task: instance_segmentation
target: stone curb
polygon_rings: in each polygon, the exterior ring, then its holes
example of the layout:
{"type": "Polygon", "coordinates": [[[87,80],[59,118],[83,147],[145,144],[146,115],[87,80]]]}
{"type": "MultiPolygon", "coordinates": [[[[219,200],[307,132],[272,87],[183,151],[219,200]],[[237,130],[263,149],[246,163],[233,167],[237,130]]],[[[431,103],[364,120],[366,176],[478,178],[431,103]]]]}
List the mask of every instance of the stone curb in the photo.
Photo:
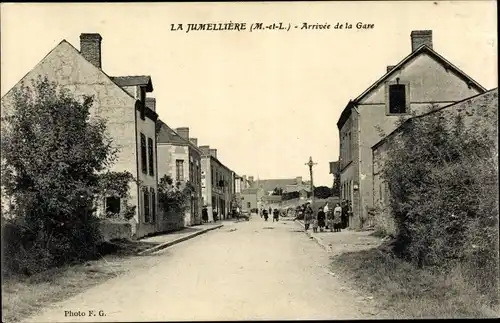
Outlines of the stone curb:
{"type": "MultiPolygon", "coordinates": [[[[304,231],[305,234],[311,238],[320,246],[327,252],[331,252],[332,251],[331,247],[325,244],[321,238],[319,238],[307,231],[304,231]]],[[[301,220],[294,221],[300,225],[303,230],[304,228],[304,222],[301,220]]]]}
{"type": "Polygon", "coordinates": [[[225,225],[221,224],[213,227],[201,230],[180,238],[176,239],[175,240],[166,242],[151,248],[144,250],[137,254],[141,256],[143,255],[147,255],[166,248],[179,243],[193,238],[197,236],[212,230],[218,229],[224,226],[225,225]]]}

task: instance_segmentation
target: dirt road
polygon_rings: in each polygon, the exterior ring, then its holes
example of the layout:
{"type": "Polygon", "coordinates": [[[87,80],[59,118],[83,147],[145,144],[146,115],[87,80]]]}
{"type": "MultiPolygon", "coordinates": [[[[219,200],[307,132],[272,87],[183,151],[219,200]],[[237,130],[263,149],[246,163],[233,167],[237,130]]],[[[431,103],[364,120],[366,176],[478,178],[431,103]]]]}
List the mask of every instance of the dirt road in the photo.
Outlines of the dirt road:
{"type": "Polygon", "coordinates": [[[292,222],[265,222],[258,216],[250,221],[232,224],[143,258],[147,266],[112,279],[83,293],[57,304],[30,318],[27,322],[90,322],[119,321],[222,320],[340,319],[377,318],[372,302],[356,293],[339,277],[331,275],[328,271],[328,255],[292,222]]]}

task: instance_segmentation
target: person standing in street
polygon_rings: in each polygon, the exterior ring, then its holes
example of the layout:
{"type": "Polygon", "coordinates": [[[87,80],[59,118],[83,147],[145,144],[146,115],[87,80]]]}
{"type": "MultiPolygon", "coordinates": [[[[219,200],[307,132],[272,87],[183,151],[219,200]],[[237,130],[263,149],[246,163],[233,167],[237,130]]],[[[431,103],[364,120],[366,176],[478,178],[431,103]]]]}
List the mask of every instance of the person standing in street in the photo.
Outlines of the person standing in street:
{"type": "Polygon", "coordinates": [[[341,228],[344,229],[345,229],[346,220],[348,211],[347,208],[347,201],[345,200],[343,200],[341,204],[342,211],[341,214],[341,228]]]}
{"type": "Polygon", "coordinates": [[[305,231],[307,231],[308,230],[313,218],[313,213],[314,213],[310,205],[308,205],[305,210],[304,221],[305,227],[305,231]]]}
{"type": "Polygon", "coordinates": [[[202,210],[202,219],[203,223],[207,223],[208,221],[208,212],[206,207],[205,206],[202,210]]]}
{"type": "Polygon", "coordinates": [[[342,211],[342,207],[337,203],[335,208],[334,211],[333,224],[334,232],[341,232],[341,221],[342,211]]]}
{"type": "Polygon", "coordinates": [[[324,211],[323,212],[323,208],[319,208],[319,211],[317,216],[318,224],[320,231],[322,232],[325,226],[326,222],[326,215],[324,211]]]}

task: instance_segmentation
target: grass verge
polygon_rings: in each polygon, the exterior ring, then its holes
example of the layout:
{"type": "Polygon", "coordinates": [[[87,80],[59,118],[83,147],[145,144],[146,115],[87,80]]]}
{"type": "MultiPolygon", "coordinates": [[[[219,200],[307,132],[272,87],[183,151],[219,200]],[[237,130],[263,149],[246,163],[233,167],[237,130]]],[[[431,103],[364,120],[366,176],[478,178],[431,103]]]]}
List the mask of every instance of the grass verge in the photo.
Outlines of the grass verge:
{"type": "Polygon", "coordinates": [[[455,268],[448,273],[435,269],[419,269],[400,259],[394,257],[389,253],[373,247],[373,249],[347,253],[332,257],[332,270],[343,275],[354,283],[358,289],[369,292],[379,300],[379,304],[389,311],[394,318],[406,319],[417,318],[491,318],[498,317],[499,313],[498,307],[494,309],[490,306],[489,300],[471,288],[461,274],[460,268],[455,268]]]}
{"type": "Polygon", "coordinates": [[[152,247],[157,244],[122,240],[101,245],[99,258],[83,263],[52,269],[29,277],[21,276],[12,276],[2,280],[2,322],[18,322],[24,318],[28,317],[47,305],[64,300],[102,282],[118,276],[126,270],[123,260],[134,256],[139,252],[152,247]]]}

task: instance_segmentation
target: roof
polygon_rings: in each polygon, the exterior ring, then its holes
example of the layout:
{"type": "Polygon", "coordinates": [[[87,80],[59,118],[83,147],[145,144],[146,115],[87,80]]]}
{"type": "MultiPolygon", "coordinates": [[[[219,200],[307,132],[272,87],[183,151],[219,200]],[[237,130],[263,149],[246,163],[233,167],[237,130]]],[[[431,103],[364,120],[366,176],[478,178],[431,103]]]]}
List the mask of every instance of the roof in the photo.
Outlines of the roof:
{"type": "Polygon", "coordinates": [[[336,161],[328,163],[330,164],[330,174],[337,174],[338,170],[339,172],[339,168],[340,164],[339,161],[336,161]]]}
{"type": "Polygon", "coordinates": [[[458,104],[489,94],[493,92],[498,92],[498,88],[494,88],[486,92],[475,95],[442,107],[441,107],[420,115],[412,117],[408,119],[386,136],[379,141],[374,145],[372,146],[372,150],[376,149],[393,136],[404,129],[404,127],[415,120],[443,110],[451,107],[458,104]]]}
{"type": "Polygon", "coordinates": [[[241,190],[241,194],[255,194],[260,190],[257,188],[246,188],[241,190]]]}
{"type": "Polygon", "coordinates": [[[126,76],[110,77],[115,83],[121,87],[132,86],[145,86],[147,92],[151,92],[153,91],[153,87],[152,83],[151,76],[145,75],[141,75],[143,76],[126,76]]]}
{"type": "Polygon", "coordinates": [[[162,120],[158,119],[156,123],[157,139],[157,144],[166,144],[179,145],[188,146],[192,148],[197,150],[201,154],[199,148],[194,145],[188,140],[187,140],[182,137],[175,131],[165,123],[162,120]]]}
{"type": "Polygon", "coordinates": [[[288,179],[270,179],[258,180],[254,181],[251,185],[253,186],[257,186],[267,192],[269,191],[273,191],[274,189],[278,187],[284,189],[288,186],[291,185],[297,185],[297,181],[296,178],[292,178],[288,179]]]}
{"type": "Polygon", "coordinates": [[[344,109],[337,123],[337,127],[340,129],[350,115],[351,108],[364,98],[373,90],[408,63],[418,56],[425,53],[429,55],[448,69],[454,72],[459,77],[466,81],[470,86],[474,87],[481,92],[485,92],[487,90],[457,67],[426,45],[422,45],[416,50],[412,52],[374,83],[369,87],[354,100],[350,100],[344,109]]]}

